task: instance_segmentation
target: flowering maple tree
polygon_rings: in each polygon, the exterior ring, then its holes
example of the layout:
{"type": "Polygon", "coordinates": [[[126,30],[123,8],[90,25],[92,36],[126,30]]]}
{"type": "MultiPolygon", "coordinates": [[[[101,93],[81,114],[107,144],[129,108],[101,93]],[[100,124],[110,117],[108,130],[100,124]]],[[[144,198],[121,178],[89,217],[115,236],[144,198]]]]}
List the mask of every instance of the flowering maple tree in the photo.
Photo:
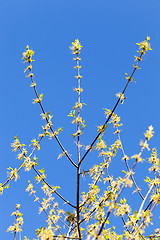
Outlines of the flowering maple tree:
{"type": "MultiPolygon", "coordinates": [[[[39,213],[44,212],[47,217],[47,226],[41,226],[36,231],[37,239],[45,240],[62,239],[113,239],[117,240],[124,239],[160,239],[160,229],[156,229],[147,236],[145,232],[152,222],[152,215],[155,208],[160,202],[160,173],[159,160],[155,147],[150,151],[149,144],[149,140],[153,137],[154,131],[151,125],[144,134],[144,140],[139,141],[141,148],[138,154],[132,156],[128,156],[125,151],[121,139],[121,125],[120,118],[115,112],[119,104],[123,104],[126,99],[125,94],[128,85],[133,82],[133,77],[144,55],[151,47],[149,42],[150,38],[147,36],[145,40],[137,44],[139,47],[138,56],[135,56],[135,63],[131,74],[124,73],[127,81],[123,91],[116,94],[118,99],[112,110],[108,109],[104,109],[106,118],[103,125],[99,126],[97,134],[91,143],[85,147],[85,152],[83,155],[81,150],[83,145],[80,140],[86,126],[81,114],[81,110],[84,104],[81,100],[81,94],[83,90],[81,87],[80,60],[81,61],[80,55],[82,47],[78,39],[75,40],[70,48],[74,56],[75,66],[77,73],[76,77],[77,81],[77,85],[74,89],[77,94],[77,101],[70,112],[68,116],[72,118],[72,124],[76,124],[76,130],[72,135],[75,142],[76,138],[77,160],[73,159],[65,148],[60,140],[59,135],[62,130],[61,126],[55,130],[53,126],[51,113],[46,111],[43,105],[43,94],[39,94],[32,69],[34,51],[27,46],[23,56],[24,62],[28,64],[24,72],[28,73],[27,78],[29,78],[36,97],[32,103],[39,104],[42,112],[41,115],[45,123],[42,127],[42,133],[36,138],[31,141],[32,152],[29,155],[25,144],[21,144],[17,135],[11,145],[21,163],[18,169],[9,168],[10,173],[8,178],[5,182],[0,184],[0,193],[2,194],[4,190],[9,187],[8,183],[12,180],[17,181],[19,172],[23,169],[26,171],[34,171],[36,175],[35,180],[37,184],[41,184],[41,189],[45,197],[41,200],[34,187],[34,185],[29,179],[26,191],[33,195],[35,200],[39,205],[39,213]],[[40,145],[45,136],[51,140],[55,138],[62,152],[57,158],[66,157],[76,172],[76,203],[75,205],[60,194],[59,189],[61,187],[51,185],[46,179],[45,169],[38,169],[38,160],[36,156],[33,156],[36,150],[40,150],[40,145]],[[149,152],[148,161],[150,164],[149,172],[151,177],[146,176],[145,182],[148,184],[148,192],[144,195],[143,190],[140,189],[137,182],[134,177],[134,169],[137,164],[144,161],[143,157],[143,153],[146,148],[149,152]],[[110,174],[110,168],[113,158],[116,158],[119,152],[121,152],[123,161],[126,168],[118,177],[114,177],[114,173],[110,174]],[[128,201],[127,197],[122,196],[123,191],[127,188],[133,189],[141,200],[141,204],[139,208],[134,211],[128,201]],[[86,159],[87,155],[93,151],[98,151],[98,156],[101,160],[99,164],[95,164],[89,169],[83,169],[82,164],[86,159]],[[113,125],[113,132],[116,140],[109,146],[106,145],[105,134],[109,125],[113,125]],[[111,216],[119,217],[117,218],[123,222],[124,227],[117,234],[115,225],[110,223],[111,216]],[[61,199],[68,207],[68,211],[64,210],[55,200],[54,195],[61,199]],[[80,192],[80,187],[86,184],[82,178],[88,178],[89,187],[87,192],[80,192]]],[[[7,231],[14,234],[14,240],[21,236],[23,221],[22,215],[19,210],[21,204],[16,204],[16,211],[11,214],[15,216],[14,225],[9,227],[7,231]]],[[[30,240],[25,235],[24,240],[30,240]]]]}

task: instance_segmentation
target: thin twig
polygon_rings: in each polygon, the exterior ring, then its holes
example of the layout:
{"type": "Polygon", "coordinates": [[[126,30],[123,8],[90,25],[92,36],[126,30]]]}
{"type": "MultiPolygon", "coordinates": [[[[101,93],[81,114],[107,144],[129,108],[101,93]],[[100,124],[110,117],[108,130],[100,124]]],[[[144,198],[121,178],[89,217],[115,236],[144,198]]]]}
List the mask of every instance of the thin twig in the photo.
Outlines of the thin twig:
{"type": "Polygon", "coordinates": [[[126,223],[122,215],[120,215],[125,227],[129,233],[130,233],[130,232],[127,226],[126,227],[126,223]]]}
{"type": "MultiPolygon", "coordinates": [[[[47,216],[49,220],[49,216],[47,212],[43,207],[43,206],[39,200],[37,200],[39,204],[47,216]]],[[[63,234],[62,233],[57,226],[53,221],[51,218],[50,219],[52,223],[57,229],[62,236],[63,238],[63,234]]]]}
{"type": "MultiPolygon", "coordinates": [[[[109,209],[107,214],[102,224],[101,225],[100,229],[96,237],[96,240],[99,238],[97,237],[101,235],[99,234],[101,234],[106,223],[106,220],[107,222],[109,216],[112,211],[112,209],[109,209]]],[[[121,188],[114,201],[114,206],[117,201],[125,186],[125,184],[124,182],[121,188]]],[[[137,163],[137,161],[135,161],[130,171],[130,172],[127,173],[127,178],[129,178],[133,171],[133,170],[135,167],[137,163]]],[[[139,154],[140,157],[144,149],[142,146],[140,153],[139,154]]],[[[146,141],[147,143],[147,140],[146,141]]]]}
{"type": "MultiPolygon", "coordinates": [[[[18,217],[17,213],[18,209],[16,209],[16,214],[15,215],[16,217],[15,222],[16,227],[17,225],[17,219],[18,217]]],[[[14,234],[14,240],[16,240],[16,235],[17,231],[15,229],[14,234]]]]}
{"type": "MultiPolygon", "coordinates": [[[[77,146],[78,156],[78,160],[77,177],[77,206],[76,210],[77,212],[77,227],[78,231],[79,239],[82,239],[81,231],[80,226],[80,208],[79,204],[80,194],[80,135],[79,130],[80,132],[80,123],[78,120],[77,124],[77,129],[78,133],[77,138],[77,146]]],[[[80,76],[79,69],[79,62],[78,58],[79,52],[77,52],[76,57],[77,55],[76,62],[78,67],[77,69],[78,73],[77,76],[79,76],[80,76]]],[[[78,91],[78,103],[79,105],[80,103],[80,91],[78,91]]],[[[80,107],[78,104],[78,119],[80,118],[80,107]]],[[[80,90],[80,78],[78,77],[78,87],[80,90]]]]}
{"type": "MultiPolygon", "coordinates": [[[[70,161],[76,168],[78,167],[73,161],[67,152],[64,148],[59,139],[58,138],[58,137],[55,133],[51,125],[50,124],[50,128],[52,132],[53,133],[56,140],[63,151],[64,153],[70,161]]],[[[30,72],[30,76],[32,83],[34,83],[32,71],[31,68],[32,70],[31,65],[32,67],[30,60],[29,62],[29,66],[30,66],[29,70],[30,72]]],[[[39,103],[39,104],[44,115],[45,114],[46,116],[46,113],[42,104],[40,100],[39,103]]],[[[37,99],[39,99],[39,97],[38,93],[36,89],[36,86],[35,85],[33,86],[37,99]]],[[[49,122],[48,117],[46,117],[46,120],[48,124],[49,122]]]]}
{"type": "MultiPolygon", "coordinates": [[[[134,239],[139,230],[143,227],[144,224],[145,226],[145,216],[143,221],[134,234],[129,240],[130,240],[134,239]]],[[[156,206],[158,203],[159,199],[159,197],[157,201],[155,201],[155,202],[152,208],[151,207],[150,214],[151,214],[153,210],[156,206]]]]}
{"type": "MultiPolygon", "coordinates": [[[[69,205],[74,208],[77,208],[73,205],[67,200],[63,197],[56,191],[53,192],[57,195],[65,202],[69,205]]],[[[45,181],[47,180],[43,179],[42,180],[52,191],[53,189],[49,183],[45,181]]],[[[37,170],[34,165],[33,167],[32,165],[32,167],[39,177],[42,175],[37,171],[37,170]]]]}
{"type": "MultiPolygon", "coordinates": [[[[100,131],[91,144],[89,148],[86,152],[81,159],[80,164],[82,163],[89,152],[92,148],[92,147],[103,131],[104,130],[105,130],[107,124],[112,116],[118,105],[121,100],[120,98],[119,98],[116,103],[113,109],[112,110],[111,114],[109,115],[102,128],[102,131],[100,131]]],[[[122,92],[122,94],[124,94],[129,84],[132,80],[132,78],[137,68],[135,66],[134,69],[124,88],[122,92]]],[[[141,54],[138,59],[138,61],[136,65],[138,68],[138,65],[142,56],[142,54],[141,54]]]]}
{"type": "MultiPolygon", "coordinates": [[[[2,188],[3,187],[9,182],[10,182],[10,180],[14,179],[13,176],[15,175],[11,175],[6,181],[6,182],[2,184],[2,188]]],[[[16,172],[18,173],[24,166],[26,162],[26,159],[19,167],[16,172]]],[[[29,156],[29,159],[31,157],[36,149],[36,148],[35,146],[29,156]]],[[[43,138],[43,136],[39,139],[38,143],[38,145],[43,138]]],[[[19,147],[19,149],[22,153],[24,151],[19,147]]],[[[25,155],[25,154],[23,155],[27,158],[25,155]]]]}
{"type": "MultiPolygon", "coordinates": [[[[125,154],[124,150],[120,136],[120,134],[118,130],[117,133],[119,139],[121,143],[121,147],[125,162],[125,163],[127,167],[128,171],[130,171],[130,170],[126,157],[125,159],[126,154],[125,154]]],[[[144,198],[141,193],[139,188],[136,183],[134,178],[132,174],[131,176],[130,176],[137,190],[137,191],[142,199],[144,199],[144,198]]]]}

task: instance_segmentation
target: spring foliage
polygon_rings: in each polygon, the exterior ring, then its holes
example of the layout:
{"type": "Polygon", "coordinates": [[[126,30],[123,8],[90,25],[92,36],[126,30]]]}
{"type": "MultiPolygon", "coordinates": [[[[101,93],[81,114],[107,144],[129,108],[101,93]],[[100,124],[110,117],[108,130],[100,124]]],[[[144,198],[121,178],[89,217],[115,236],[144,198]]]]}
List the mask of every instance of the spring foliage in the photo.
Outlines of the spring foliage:
{"type": "MultiPolygon", "coordinates": [[[[122,124],[119,117],[115,112],[119,104],[123,104],[126,99],[125,95],[128,85],[133,82],[133,77],[146,53],[151,47],[149,42],[150,38],[147,36],[145,40],[137,44],[139,47],[131,75],[125,73],[126,84],[122,92],[117,93],[117,101],[112,110],[108,109],[104,109],[106,120],[105,118],[104,124],[98,127],[97,134],[91,143],[85,147],[85,153],[82,154],[81,134],[85,134],[85,121],[80,113],[85,103],[81,102],[81,94],[83,90],[81,87],[81,81],[82,77],[80,73],[81,66],[80,63],[81,60],[80,55],[82,48],[81,44],[77,38],[73,43],[70,48],[74,57],[76,75],[77,85],[74,89],[77,94],[77,101],[68,115],[71,119],[71,123],[75,125],[75,132],[71,133],[76,144],[77,160],[73,159],[63,145],[58,135],[64,130],[60,127],[54,130],[51,112],[45,110],[43,104],[43,93],[39,94],[32,69],[34,51],[27,46],[23,56],[24,63],[27,64],[25,72],[35,93],[35,98],[33,103],[39,105],[41,110],[41,116],[44,121],[41,132],[38,137],[31,140],[31,153],[28,155],[28,150],[24,143],[23,145],[16,135],[11,146],[14,152],[17,152],[17,158],[21,163],[18,169],[9,167],[9,177],[4,183],[0,183],[0,193],[2,194],[5,189],[9,187],[9,182],[13,180],[17,181],[19,177],[19,172],[23,169],[26,171],[34,171],[36,176],[33,181],[29,180],[26,191],[34,197],[34,201],[38,203],[39,207],[39,213],[44,212],[48,223],[35,230],[37,239],[43,240],[64,239],[102,239],[100,240],[111,239],[119,240],[123,239],[134,240],[145,239],[160,239],[160,229],[155,229],[155,231],[146,234],[146,231],[153,223],[152,219],[153,211],[160,202],[160,167],[156,149],[149,149],[149,140],[154,136],[153,126],[149,126],[140,142],[141,147],[139,153],[129,156],[125,152],[121,139],[121,132],[122,124]],[[57,158],[66,157],[76,172],[76,193],[75,197],[76,201],[75,205],[60,194],[59,190],[60,186],[54,186],[46,180],[46,174],[45,169],[38,169],[38,158],[33,154],[40,150],[40,145],[45,137],[51,140],[54,138],[62,151],[57,158]],[[150,162],[149,173],[145,180],[148,190],[146,194],[138,187],[138,183],[134,177],[136,165],[144,161],[150,162]],[[110,174],[110,167],[114,158],[120,153],[121,153],[125,169],[118,177],[114,177],[114,172],[110,174]],[[99,164],[95,164],[89,169],[83,169],[82,164],[86,158],[92,151],[98,152],[98,157],[101,159],[99,164]],[[141,203],[136,210],[132,210],[132,206],[128,203],[127,194],[125,198],[125,189],[129,188],[134,193],[133,198],[139,197],[141,203]],[[113,125],[113,132],[115,140],[109,147],[105,141],[105,134],[109,125],[113,125]],[[116,226],[110,223],[111,218],[115,218],[123,223],[123,228],[117,230],[116,226]],[[39,195],[34,186],[36,183],[39,184],[44,195],[43,199],[39,199],[39,195]],[[85,184],[84,178],[87,178],[89,185],[87,192],[80,192],[80,184],[82,189],[85,184]],[[55,199],[55,195],[66,204],[65,211],[55,199]],[[144,160],[143,155],[144,151],[148,151],[148,158],[144,160]]],[[[11,213],[15,218],[14,224],[7,229],[7,231],[13,233],[15,239],[21,238],[23,231],[23,221],[22,214],[19,212],[20,204],[16,204],[16,212],[11,213]]],[[[27,237],[23,236],[25,240],[29,240],[32,236],[27,237]]]]}

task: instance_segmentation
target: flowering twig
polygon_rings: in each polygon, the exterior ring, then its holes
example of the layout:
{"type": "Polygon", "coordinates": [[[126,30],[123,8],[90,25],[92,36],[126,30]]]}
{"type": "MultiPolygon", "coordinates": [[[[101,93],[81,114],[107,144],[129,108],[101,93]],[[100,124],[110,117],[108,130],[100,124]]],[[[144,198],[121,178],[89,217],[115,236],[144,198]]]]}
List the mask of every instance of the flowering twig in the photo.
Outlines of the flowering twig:
{"type": "Polygon", "coordinates": [[[73,54],[77,57],[73,59],[76,61],[76,65],[75,67],[77,70],[77,75],[76,77],[78,81],[78,88],[76,88],[77,94],[78,92],[78,101],[74,107],[75,110],[77,108],[78,115],[77,113],[77,119],[76,116],[73,122],[77,124],[77,131],[74,135],[73,133],[73,137],[77,136],[77,149],[78,153],[77,176],[77,183],[76,204],[76,208],[77,226],[79,239],[82,239],[81,231],[80,226],[80,207],[79,203],[80,195],[79,189],[80,191],[80,147],[81,149],[80,140],[80,134],[82,134],[82,130],[80,129],[80,125],[82,125],[84,126],[83,122],[80,116],[80,109],[82,106],[81,102],[80,101],[80,96],[81,92],[80,81],[81,77],[80,72],[81,65],[80,67],[79,62],[80,58],[79,57],[80,51],[82,47],[78,39],[76,39],[75,42],[73,42],[71,47],[69,48],[71,49],[73,54]]]}
{"type": "Polygon", "coordinates": [[[47,113],[46,113],[42,104],[42,101],[43,95],[42,93],[39,97],[36,87],[36,84],[33,79],[32,66],[31,64],[33,60],[32,57],[34,53],[33,51],[29,49],[29,46],[26,47],[26,52],[23,53],[23,60],[24,58],[25,62],[28,62],[29,66],[25,69],[25,73],[28,69],[29,71],[29,75],[27,77],[29,78],[30,76],[32,83],[32,85],[31,85],[34,89],[37,99],[34,100],[35,103],[39,103],[40,106],[43,113],[43,115],[44,115],[48,125],[49,125],[50,130],[51,128],[52,133],[59,145],[63,151],[63,152],[74,166],[77,167],[77,166],[73,161],[66,150],[64,148],[59,139],[57,135],[53,129],[51,125],[52,125],[51,121],[49,120],[52,120],[48,118],[47,113]]]}
{"type": "MultiPolygon", "coordinates": [[[[146,51],[151,50],[151,48],[149,42],[150,38],[148,37],[146,37],[146,40],[137,45],[141,46],[139,48],[139,50],[140,56],[136,57],[135,57],[137,62],[136,65],[132,65],[134,66],[134,69],[131,75],[132,76],[128,76],[126,73],[126,79],[128,80],[121,94],[123,96],[129,84],[129,83],[133,81],[133,76],[135,72],[138,68],[139,62],[142,61],[142,57],[145,53],[146,51]]],[[[89,149],[86,152],[81,159],[80,164],[82,163],[89,152],[92,148],[92,147],[102,133],[105,129],[107,125],[107,124],[115,111],[119,103],[122,100],[120,96],[112,110],[110,115],[109,115],[102,128],[102,132],[101,130],[90,145],[89,149]]]]}

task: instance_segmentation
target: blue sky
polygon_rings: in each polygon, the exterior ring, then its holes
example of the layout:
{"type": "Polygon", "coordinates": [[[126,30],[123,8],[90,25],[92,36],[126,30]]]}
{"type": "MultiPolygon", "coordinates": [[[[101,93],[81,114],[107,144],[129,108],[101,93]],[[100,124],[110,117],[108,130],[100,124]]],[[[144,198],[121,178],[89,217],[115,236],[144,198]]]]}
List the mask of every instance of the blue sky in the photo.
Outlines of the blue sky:
{"type": "MultiPolygon", "coordinates": [[[[86,104],[81,113],[86,122],[86,128],[82,137],[82,143],[88,146],[96,135],[97,126],[103,124],[105,120],[103,108],[112,108],[117,100],[115,94],[121,92],[126,82],[125,77],[125,71],[129,74],[134,70],[132,66],[137,49],[136,43],[144,40],[148,34],[151,38],[152,50],[145,55],[140,65],[141,69],[136,72],[134,81],[127,90],[126,95],[127,99],[124,104],[119,106],[116,112],[120,115],[123,124],[121,137],[128,155],[132,155],[140,150],[139,142],[149,125],[154,125],[155,137],[151,141],[151,147],[156,146],[159,150],[160,131],[159,94],[160,84],[159,79],[160,37],[159,27],[160,23],[160,1],[138,0],[107,1],[103,0],[85,0],[77,1],[30,0],[26,1],[22,0],[0,0],[0,23],[1,35],[0,39],[1,53],[1,85],[0,104],[1,108],[0,129],[1,134],[0,143],[0,167],[1,171],[0,182],[4,182],[7,178],[7,167],[19,167],[19,162],[16,158],[16,154],[12,153],[10,145],[17,134],[21,142],[26,144],[29,151],[30,141],[40,133],[43,122],[40,116],[41,111],[38,105],[33,105],[32,102],[35,97],[29,81],[23,72],[26,66],[21,58],[27,44],[35,51],[33,67],[33,71],[37,85],[38,92],[44,94],[43,102],[46,112],[50,110],[53,115],[54,129],[61,127],[65,128],[59,137],[71,155],[76,158],[75,145],[71,135],[75,130],[68,115],[76,101],[76,95],[73,89],[76,85],[73,57],[69,48],[74,39],[79,39],[82,45],[81,63],[82,67],[81,72],[83,76],[82,83],[83,92],[81,98],[86,104]]],[[[22,236],[26,235],[31,238],[35,237],[35,228],[45,225],[44,214],[38,215],[38,206],[25,190],[29,178],[33,183],[34,172],[25,174],[23,170],[17,183],[13,182],[0,198],[0,225],[1,239],[6,240],[13,239],[12,235],[5,232],[9,225],[13,223],[13,217],[9,216],[15,209],[16,202],[21,204],[21,210],[24,215],[24,223],[22,236]]],[[[56,142],[45,139],[41,146],[41,151],[36,153],[39,160],[39,168],[46,168],[48,183],[61,186],[60,192],[68,199],[74,202],[75,174],[71,164],[64,158],[57,161],[57,157],[61,152],[56,142]]],[[[137,178],[140,182],[141,188],[145,187],[141,178],[147,171],[147,164],[137,168],[137,178]]],[[[96,155],[87,155],[85,166],[87,168],[96,162],[96,155]]],[[[118,176],[118,167],[123,164],[120,159],[111,169],[118,176]]],[[[113,143],[109,129],[105,139],[107,144],[113,143]]]]}

